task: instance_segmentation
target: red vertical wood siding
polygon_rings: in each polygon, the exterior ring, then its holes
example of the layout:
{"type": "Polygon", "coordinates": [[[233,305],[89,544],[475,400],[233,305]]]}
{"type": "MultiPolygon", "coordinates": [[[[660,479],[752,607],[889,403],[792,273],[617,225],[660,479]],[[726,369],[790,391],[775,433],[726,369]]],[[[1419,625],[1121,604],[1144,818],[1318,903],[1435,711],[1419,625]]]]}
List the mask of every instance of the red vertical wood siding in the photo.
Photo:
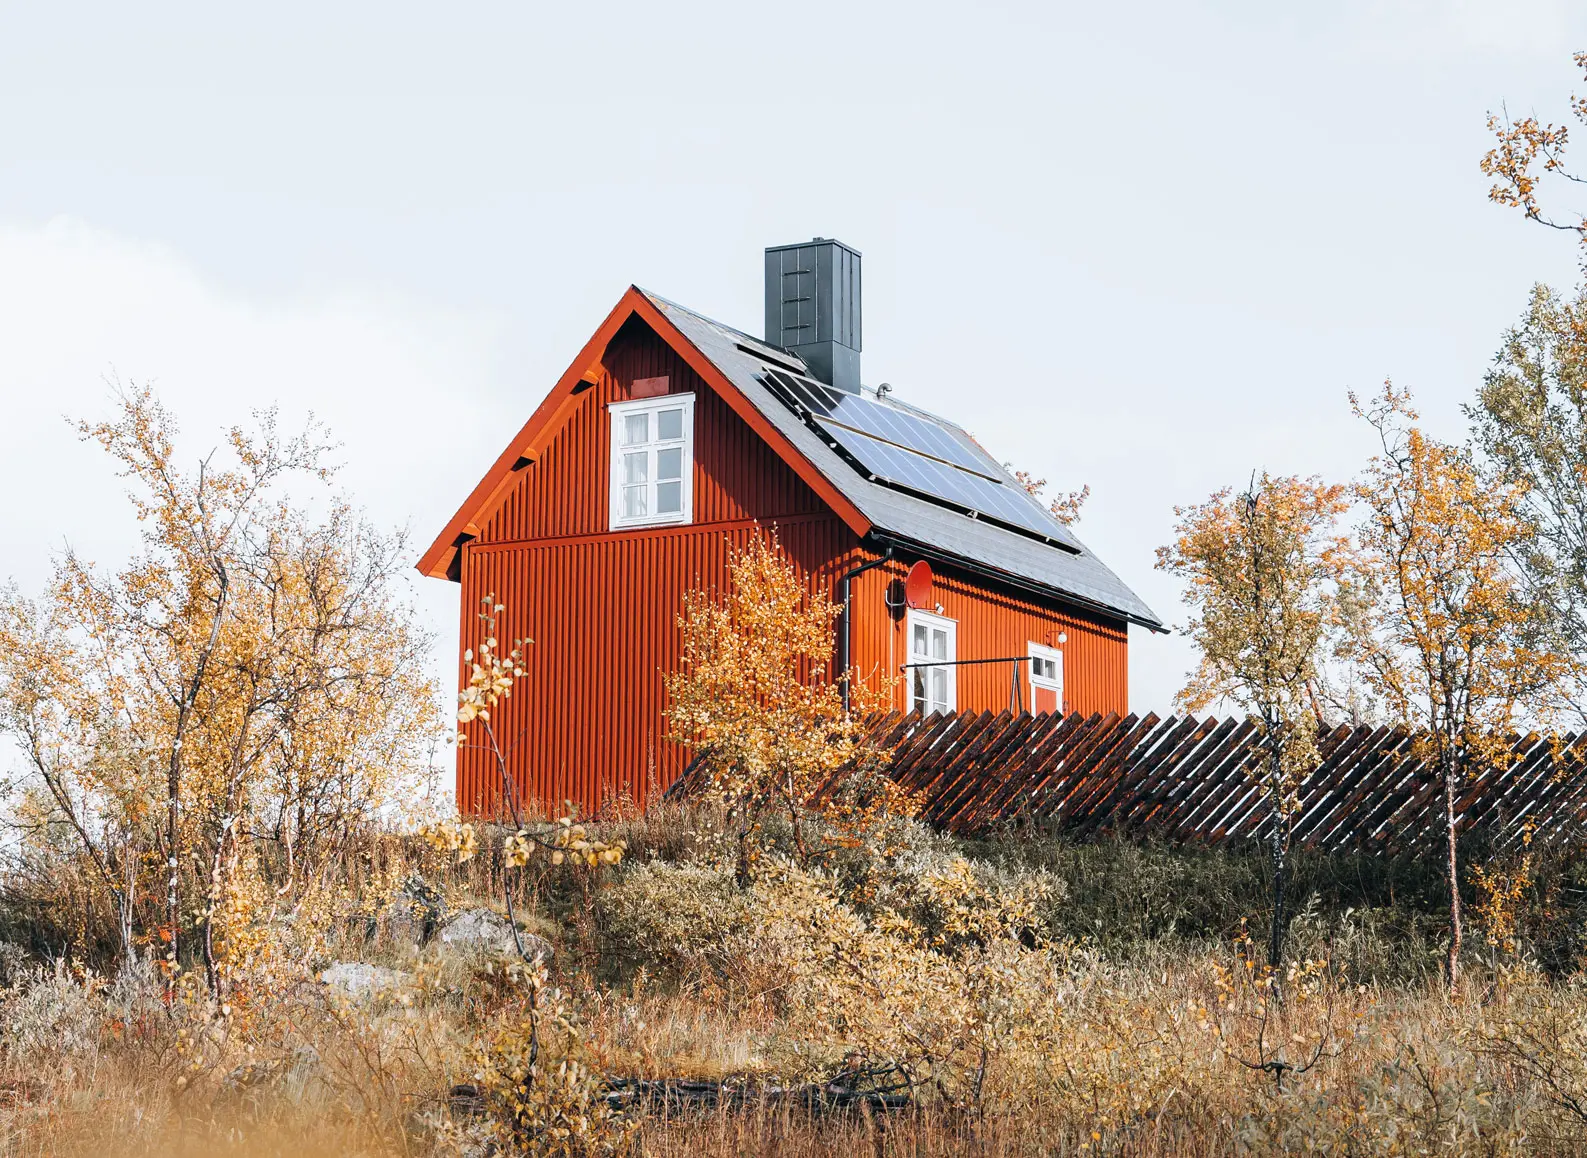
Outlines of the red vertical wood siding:
{"type": "MultiPolygon", "coordinates": [[[[611,342],[590,388],[575,397],[536,461],[524,466],[506,498],[460,555],[462,648],[478,646],[480,600],[488,594],[506,606],[496,631],[503,646],[526,637],[525,673],[493,719],[522,803],[538,811],[559,811],[566,800],[586,814],[622,797],[642,806],[651,791],[665,787],[685,767],[687,750],[666,738],[664,676],[678,669],[678,615],[687,590],[723,586],[729,550],[763,528],[776,528],[784,549],[815,587],[832,593],[842,572],[875,557],[802,480],[655,334],[636,320],[611,342]],[[630,382],[666,376],[669,392],[695,394],[693,524],[609,533],[609,403],[627,399],[630,382]]],[[[988,587],[967,575],[939,566],[935,589],[945,615],[957,620],[959,659],[1025,654],[1028,641],[1051,642],[1063,631],[1067,698],[1071,711],[1123,711],[1128,707],[1125,626],[988,587]]],[[[853,585],[853,662],[871,680],[905,662],[904,624],[888,615],[883,593],[912,560],[902,559],[860,575],[853,585]]],[[[458,804],[469,815],[499,812],[499,776],[487,755],[472,743],[458,755],[458,804]]],[[[1009,703],[1009,666],[991,665],[959,671],[958,708],[1003,710],[1009,703]]]]}
{"type": "MultiPolygon", "coordinates": [[[[1125,623],[1069,607],[1062,607],[992,585],[934,562],[934,600],[942,606],[942,615],[957,622],[957,660],[1025,656],[1030,642],[1056,647],[1064,653],[1064,692],[1068,710],[1086,713],[1128,710],[1127,636],[1125,623]],[[1059,633],[1067,636],[1066,643],[1057,643],[1059,633]]],[[[908,657],[904,615],[890,615],[884,601],[888,584],[903,578],[912,559],[906,557],[862,574],[853,582],[853,663],[864,678],[889,669],[897,676],[908,657]]],[[[957,706],[960,711],[1003,710],[1009,707],[1011,664],[962,665],[957,672],[957,706]]],[[[1027,667],[1019,665],[1024,710],[1031,710],[1027,667]]],[[[895,691],[895,707],[904,709],[906,693],[901,680],[895,691]]]]}
{"type": "MultiPolygon", "coordinates": [[[[582,537],[541,543],[470,546],[464,553],[462,583],[465,609],[489,593],[507,607],[497,628],[501,641],[527,637],[525,675],[493,720],[524,800],[546,812],[571,799],[585,813],[624,796],[642,805],[653,788],[665,788],[688,761],[685,748],[667,740],[663,692],[665,675],[677,671],[680,646],[677,618],[687,590],[723,588],[730,546],[743,546],[756,531],[756,523],[743,523],[582,537]]],[[[855,536],[834,516],[805,516],[760,523],[775,528],[783,549],[816,584],[829,590],[855,536]]],[[[459,807],[472,814],[493,812],[499,776],[482,751],[461,752],[458,786],[459,807]]],[[[465,647],[479,639],[479,624],[464,619],[465,647]]]]}
{"type": "MultiPolygon", "coordinates": [[[[461,646],[478,645],[480,599],[489,594],[505,607],[497,633],[502,643],[526,637],[526,674],[497,713],[496,726],[524,803],[552,811],[569,799],[586,812],[624,795],[642,804],[652,783],[664,787],[682,768],[688,753],[666,739],[662,692],[664,675],[676,670],[679,646],[677,619],[686,590],[723,585],[730,544],[743,545],[757,526],[776,529],[786,550],[807,573],[823,572],[841,564],[859,546],[853,534],[690,367],[642,323],[627,325],[608,347],[591,388],[577,395],[537,461],[520,469],[517,483],[461,554],[461,646]],[[633,380],[667,377],[669,393],[695,394],[692,524],[609,533],[610,403],[627,399],[633,380]]],[[[496,811],[499,775],[481,750],[470,747],[458,753],[458,802],[464,812],[485,815],[496,811]]]]}

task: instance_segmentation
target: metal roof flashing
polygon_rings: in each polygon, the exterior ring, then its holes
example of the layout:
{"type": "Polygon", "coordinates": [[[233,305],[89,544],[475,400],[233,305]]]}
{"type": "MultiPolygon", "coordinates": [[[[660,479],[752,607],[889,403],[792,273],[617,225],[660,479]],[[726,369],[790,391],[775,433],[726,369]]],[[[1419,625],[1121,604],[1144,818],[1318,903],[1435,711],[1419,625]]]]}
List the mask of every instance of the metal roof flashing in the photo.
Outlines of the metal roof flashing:
{"type": "MultiPolygon", "coordinates": [[[[698,314],[656,294],[640,290],[800,454],[872,523],[876,539],[916,549],[1034,592],[1064,598],[1158,632],[1166,630],[1161,619],[1066,527],[1051,519],[1053,534],[1030,526],[1015,530],[1002,522],[1021,523],[1017,507],[1002,512],[1007,518],[978,517],[942,503],[925,488],[926,478],[913,479],[914,486],[872,477],[886,458],[860,438],[886,443],[863,431],[849,435],[840,424],[809,419],[766,383],[771,370],[787,373],[804,362],[797,355],[698,314]]],[[[927,421],[959,439],[984,461],[973,468],[978,474],[994,472],[1009,489],[1020,486],[963,428],[919,408],[865,390],[847,397],[927,421]]],[[[964,462],[955,462],[955,447],[942,447],[940,458],[964,471],[964,462]]]]}

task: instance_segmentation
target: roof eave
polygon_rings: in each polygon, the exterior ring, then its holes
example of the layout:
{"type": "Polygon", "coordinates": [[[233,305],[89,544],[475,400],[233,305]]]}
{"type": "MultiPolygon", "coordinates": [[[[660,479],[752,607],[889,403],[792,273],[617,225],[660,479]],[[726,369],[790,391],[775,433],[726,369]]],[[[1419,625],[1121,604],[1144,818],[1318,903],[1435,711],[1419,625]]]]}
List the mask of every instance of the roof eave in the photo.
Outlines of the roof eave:
{"type": "Polygon", "coordinates": [[[514,479],[516,465],[523,459],[536,460],[539,456],[538,439],[577,392],[574,388],[597,363],[607,346],[643,296],[631,285],[538,407],[511,440],[416,565],[418,570],[429,577],[457,579],[453,562],[464,541],[478,536],[484,512],[492,510],[514,479]]]}
{"type": "Polygon", "coordinates": [[[911,552],[979,574],[1023,591],[1051,600],[1066,602],[1126,623],[1142,627],[1158,634],[1169,634],[1169,630],[1162,622],[1062,588],[1040,582],[957,554],[943,548],[921,542],[907,535],[877,527],[872,530],[870,537],[878,542],[905,548],[911,552]]]}

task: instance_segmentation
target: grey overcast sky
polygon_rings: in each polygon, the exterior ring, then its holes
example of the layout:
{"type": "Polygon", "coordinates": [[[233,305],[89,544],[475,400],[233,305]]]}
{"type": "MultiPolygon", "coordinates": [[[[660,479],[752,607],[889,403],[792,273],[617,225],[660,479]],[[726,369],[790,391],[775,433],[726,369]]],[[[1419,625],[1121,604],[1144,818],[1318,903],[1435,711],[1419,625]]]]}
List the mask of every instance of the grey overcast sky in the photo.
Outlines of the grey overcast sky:
{"type": "MultiPolygon", "coordinates": [[[[409,525],[420,545],[436,532],[630,282],[745,329],[760,330],[762,247],[818,235],[837,236],[865,253],[865,379],[964,422],[995,454],[1066,489],[1093,487],[1080,535],[1162,615],[1182,619],[1176,584],[1152,569],[1175,506],[1262,469],[1349,477],[1371,450],[1344,397],[1392,377],[1415,391],[1431,427],[1447,437],[1532,282],[1575,279],[1573,245],[1485,202],[1484,113],[1501,105],[1560,117],[1576,77],[1569,53],[1587,47],[1587,6],[1578,1],[890,5],[848,3],[460,4],[85,5],[0,3],[0,574],[37,588],[63,542],[114,563],[136,531],[97,452],[78,443],[63,418],[107,414],[107,377],[153,382],[182,419],[192,457],[251,408],[276,402],[292,418],[313,408],[344,442],[342,483],[380,523],[409,525]]],[[[1135,634],[1131,650],[1133,707],[1164,711],[1192,659],[1183,639],[1135,634]]],[[[456,588],[415,578],[416,598],[440,635],[436,672],[455,644],[456,588]]]]}

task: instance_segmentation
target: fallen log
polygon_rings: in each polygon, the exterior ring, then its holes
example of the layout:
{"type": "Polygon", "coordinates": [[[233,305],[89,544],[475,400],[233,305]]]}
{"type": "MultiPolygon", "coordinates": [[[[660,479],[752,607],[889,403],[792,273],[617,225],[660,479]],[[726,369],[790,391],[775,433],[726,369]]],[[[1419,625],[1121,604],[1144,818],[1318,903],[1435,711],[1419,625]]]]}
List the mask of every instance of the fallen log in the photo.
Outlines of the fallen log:
{"type": "MultiPolygon", "coordinates": [[[[845,1070],[827,1080],[793,1085],[763,1084],[749,1076],[708,1079],[610,1077],[604,1080],[602,1099],[610,1108],[627,1113],[662,1114],[723,1108],[735,1110],[772,1106],[790,1106],[817,1115],[862,1109],[880,1114],[904,1109],[912,1103],[912,1083],[894,1067],[845,1070]]],[[[484,1114],[489,1107],[484,1092],[474,1083],[460,1083],[450,1088],[447,1099],[452,1115],[469,1117],[484,1114]]]]}
{"type": "Polygon", "coordinates": [[[862,1084],[851,1079],[859,1075],[844,1074],[826,1081],[786,1086],[738,1082],[733,1079],[711,1080],[608,1078],[604,1098],[613,1108],[654,1113],[725,1107],[735,1109],[763,1106],[791,1105],[815,1114],[864,1108],[874,1112],[892,1112],[911,1105],[910,1084],[905,1080],[886,1085],[862,1084]]]}

